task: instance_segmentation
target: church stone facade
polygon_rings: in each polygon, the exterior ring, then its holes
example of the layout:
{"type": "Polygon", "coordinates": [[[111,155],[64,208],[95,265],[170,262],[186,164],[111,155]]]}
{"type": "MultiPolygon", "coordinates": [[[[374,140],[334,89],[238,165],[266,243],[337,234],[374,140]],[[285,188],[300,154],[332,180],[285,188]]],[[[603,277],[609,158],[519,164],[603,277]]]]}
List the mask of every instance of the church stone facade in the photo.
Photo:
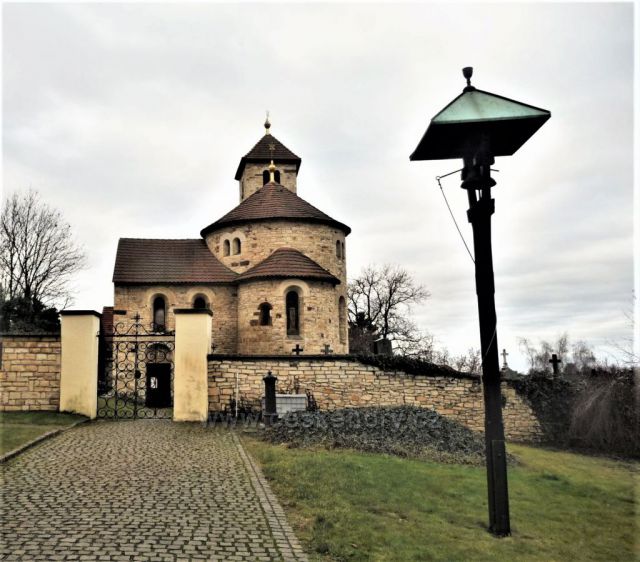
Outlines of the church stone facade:
{"type": "Polygon", "coordinates": [[[293,349],[303,349],[302,354],[317,355],[327,348],[336,354],[348,354],[346,294],[346,263],[345,240],[351,230],[348,226],[332,218],[297,195],[297,178],[302,160],[271,135],[268,120],[265,134],[240,161],[235,178],[239,183],[239,205],[200,231],[201,238],[175,240],[123,238],[119,241],[114,272],[114,322],[130,322],[139,313],[141,323],[153,326],[156,331],[169,331],[175,328],[174,309],[207,308],[213,312],[212,342],[215,354],[252,355],[291,355],[293,349]]]}
{"type": "MultiPolygon", "coordinates": [[[[261,411],[265,376],[269,370],[277,376],[279,393],[307,393],[321,409],[410,404],[433,409],[478,431],[483,427],[483,407],[479,378],[440,368],[428,369],[418,376],[367,365],[348,355],[345,246],[349,227],[327,215],[297,195],[301,159],[271,135],[268,122],[266,133],[240,161],[236,175],[240,204],[201,230],[199,239],[144,239],[124,238],[119,241],[114,270],[114,306],[104,310],[97,340],[98,314],[92,311],[65,311],[61,336],[23,335],[5,337],[0,372],[0,410],[59,409],[94,417],[167,417],[180,421],[205,421],[211,412],[234,412],[234,405],[261,411]],[[187,314],[193,309],[205,309],[208,314],[187,314]]],[[[542,431],[533,411],[504,381],[505,433],[514,440],[536,440],[542,431]]]]}

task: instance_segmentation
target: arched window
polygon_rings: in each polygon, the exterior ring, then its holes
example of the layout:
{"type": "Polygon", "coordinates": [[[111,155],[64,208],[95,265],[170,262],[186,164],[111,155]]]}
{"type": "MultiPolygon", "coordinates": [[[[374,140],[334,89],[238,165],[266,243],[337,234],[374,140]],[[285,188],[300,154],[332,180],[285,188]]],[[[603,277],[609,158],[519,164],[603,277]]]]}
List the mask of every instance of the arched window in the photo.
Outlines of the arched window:
{"type": "Polygon", "coordinates": [[[268,326],[272,324],[271,315],[272,306],[269,303],[265,302],[258,306],[260,314],[259,319],[259,324],[262,326],[268,326]]]}
{"type": "Polygon", "coordinates": [[[346,306],[345,299],[342,295],[339,299],[339,339],[341,344],[345,344],[347,339],[347,334],[346,317],[347,317],[346,310],[346,306]]]}
{"type": "Polygon", "coordinates": [[[206,309],[207,307],[206,299],[203,296],[199,295],[200,296],[196,296],[193,302],[193,308],[196,309],[206,309]]]}
{"type": "MultiPolygon", "coordinates": [[[[270,175],[269,170],[264,170],[262,175],[263,179],[263,185],[264,185],[270,182],[270,175]]],[[[281,178],[279,169],[274,172],[274,182],[280,184],[280,180],[281,178]]]]}
{"type": "Polygon", "coordinates": [[[339,260],[342,256],[341,247],[341,243],[338,239],[338,241],[336,241],[336,256],[339,260]]]}
{"type": "Polygon", "coordinates": [[[239,238],[234,238],[232,243],[233,253],[234,255],[242,253],[241,252],[241,242],[239,238]]]}
{"type": "Polygon", "coordinates": [[[224,240],[223,245],[223,255],[225,256],[229,256],[230,254],[230,244],[229,240],[224,240]]]}
{"type": "Polygon", "coordinates": [[[164,297],[158,295],[153,301],[153,325],[154,331],[164,331],[166,323],[166,305],[164,297]]]}
{"type": "Polygon", "coordinates": [[[294,290],[290,290],[286,295],[285,301],[286,307],[287,335],[300,335],[299,294],[294,290]]]}

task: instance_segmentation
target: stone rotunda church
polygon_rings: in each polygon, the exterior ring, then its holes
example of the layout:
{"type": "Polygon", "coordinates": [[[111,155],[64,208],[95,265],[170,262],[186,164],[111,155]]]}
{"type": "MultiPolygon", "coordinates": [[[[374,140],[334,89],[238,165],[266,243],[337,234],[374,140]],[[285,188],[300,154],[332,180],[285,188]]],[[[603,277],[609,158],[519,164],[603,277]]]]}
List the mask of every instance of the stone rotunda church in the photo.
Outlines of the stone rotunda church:
{"type": "Polygon", "coordinates": [[[348,353],[345,238],[351,232],[349,227],[324,213],[297,195],[297,177],[302,161],[270,133],[270,124],[267,118],[264,135],[240,161],[235,177],[239,184],[239,204],[219,219],[202,229],[198,239],[153,239],[123,238],[119,240],[113,276],[114,290],[114,311],[125,316],[127,322],[138,313],[142,323],[152,325],[156,331],[174,330],[174,309],[207,308],[213,312],[212,340],[215,353],[246,355],[291,355],[293,349],[303,349],[302,354],[318,354],[327,348],[338,354],[348,353]]]}

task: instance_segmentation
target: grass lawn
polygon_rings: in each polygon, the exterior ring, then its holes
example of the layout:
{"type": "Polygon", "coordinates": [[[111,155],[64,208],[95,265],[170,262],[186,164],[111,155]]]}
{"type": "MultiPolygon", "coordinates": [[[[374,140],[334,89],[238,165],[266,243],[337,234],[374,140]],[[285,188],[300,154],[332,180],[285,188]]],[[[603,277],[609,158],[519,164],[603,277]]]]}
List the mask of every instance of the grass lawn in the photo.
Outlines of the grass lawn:
{"type": "Polygon", "coordinates": [[[418,560],[565,561],[569,560],[630,561],[639,555],[634,549],[634,482],[639,465],[519,445],[509,445],[509,451],[518,457],[520,465],[508,469],[513,536],[497,540],[486,531],[487,519],[486,476],[485,468],[404,459],[383,455],[334,450],[301,450],[272,445],[244,436],[244,445],[259,462],[274,491],[281,500],[295,531],[314,561],[339,560],[407,561],[418,560]]]}
{"type": "Polygon", "coordinates": [[[0,454],[4,454],[30,441],[43,434],[56,429],[65,427],[84,418],[83,416],[53,412],[0,412],[0,454]]]}

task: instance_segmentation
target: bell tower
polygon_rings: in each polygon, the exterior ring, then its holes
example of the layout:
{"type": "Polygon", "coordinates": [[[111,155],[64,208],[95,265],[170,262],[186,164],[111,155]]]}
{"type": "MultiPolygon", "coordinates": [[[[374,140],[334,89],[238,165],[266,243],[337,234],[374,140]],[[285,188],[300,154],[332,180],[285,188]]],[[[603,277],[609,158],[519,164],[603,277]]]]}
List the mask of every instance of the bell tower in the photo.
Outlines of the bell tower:
{"type": "Polygon", "coordinates": [[[239,183],[240,202],[245,200],[268,183],[273,182],[281,185],[293,193],[297,193],[297,176],[301,163],[301,158],[296,155],[271,134],[271,125],[268,114],[264,124],[265,134],[258,142],[241,160],[235,176],[239,183]],[[271,163],[275,168],[270,170],[271,163]]]}

